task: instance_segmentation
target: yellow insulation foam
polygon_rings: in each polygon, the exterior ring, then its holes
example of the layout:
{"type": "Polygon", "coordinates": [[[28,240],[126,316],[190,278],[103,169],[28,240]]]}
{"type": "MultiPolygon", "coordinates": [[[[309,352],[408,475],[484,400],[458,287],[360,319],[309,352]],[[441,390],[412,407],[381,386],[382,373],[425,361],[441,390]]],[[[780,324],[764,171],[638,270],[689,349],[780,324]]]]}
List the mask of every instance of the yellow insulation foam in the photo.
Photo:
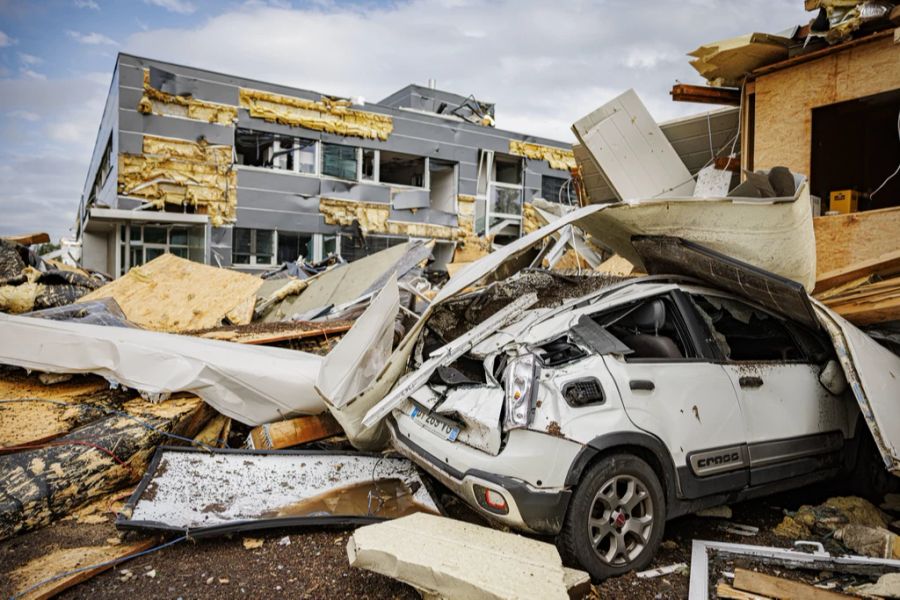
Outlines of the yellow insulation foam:
{"type": "Polygon", "coordinates": [[[175,116],[224,125],[232,125],[237,118],[237,108],[233,106],[200,100],[185,96],[179,96],[163,92],[154,88],[150,84],[150,76],[149,69],[144,69],[143,76],[143,94],[138,105],[138,111],[144,114],[151,114],[167,116],[175,116]]]}
{"type": "Polygon", "coordinates": [[[239,95],[240,107],[248,110],[251,117],[260,118],[272,122],[336,134],[370,139],[387,140],[393,129],[392,117],[350,108],[350,103],[345,100],[335,100],[324,97],[319,101],[315,101],[258,90],[241,88],[239,95]]]}
{"type": "Polygon", "coordinates": [[[118,185],[120,194],[142,198],[153,204],[156,209],[163,209],[166,204],[193,205],[209,216],[212,224],[217,227],[236,220],[236,173],[233,168],[232,147],[227,145],[213,146],[202,141],[198,143],[151,136],[143,136],[143,155],[119,154],[118,185]]]}
{"type": "Polygon", "coordinates": [[[514,155],[536,160],[546,160],[551,168],[562,170],[567,170],[576,166],[574,154],[571,150],[567,150],[549,146],[520,141],[510,140],[509,145],[509,153],[514,155]]]}

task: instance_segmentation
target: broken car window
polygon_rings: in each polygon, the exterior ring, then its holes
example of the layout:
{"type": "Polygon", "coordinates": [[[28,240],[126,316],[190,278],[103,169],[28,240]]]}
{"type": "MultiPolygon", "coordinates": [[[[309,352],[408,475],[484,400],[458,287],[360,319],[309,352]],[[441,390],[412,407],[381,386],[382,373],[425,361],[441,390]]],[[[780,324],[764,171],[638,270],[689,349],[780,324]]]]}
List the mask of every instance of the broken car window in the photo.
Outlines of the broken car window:
{"type": "Polygon", "coordinates": [[[680,320],[674,303],[667,297],[655,297],[650,299],[615,310],[597,317],[598,324],[606,326],[607,331],[612,334],[633,351],[625,357],[629,361],[637,359],[674,360],[697,357],[686,331],[680,320]]]}
{"type": "Polygon", "coordinates": [[[690,298],[699,311],[701,317],[713,331],[713,336],[726,359],[736,361],[805,361],[808,357],[783,321],[769,314],[737,301],[720,297],[692,294],[690,298]]]}

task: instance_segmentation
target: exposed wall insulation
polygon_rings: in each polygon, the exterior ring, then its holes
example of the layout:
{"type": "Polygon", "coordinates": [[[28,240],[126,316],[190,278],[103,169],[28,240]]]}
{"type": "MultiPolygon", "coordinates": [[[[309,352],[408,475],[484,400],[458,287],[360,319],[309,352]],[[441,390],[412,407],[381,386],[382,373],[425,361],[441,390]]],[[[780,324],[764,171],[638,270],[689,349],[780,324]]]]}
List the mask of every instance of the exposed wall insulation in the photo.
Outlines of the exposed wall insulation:
{"type": "Polygon", "coordinates": [[[168,116],[175,116],[224,125],[232,125],[237,118],[237,108],[229,105],[200,100],[187,96],[179,96],[163,92],[154,88],[150,84],[150,73],[148,68],[143,70],[143,94],[137,108],[140,113],[168,116]]]}
{"type": "Polygon", "coordinates": [[[476,214],[475,203],[475,197],[468,195],[457,195],[457,204],[458,222],[461,233],[464,237],[475,236],[475,219],[476,214]]]}
{"type": "Polygon", "coordinates": [[[326,224],[347,227],[357,220],[364,233],[374,233],[429,238],[455,240],[459,235],[459,228],[425,223],[402,222],[389,220],[390,206],[385,204],[322,197],[319,203],[320,212],[324,217],[326,224]]]}
{"type": "Polygon", "coordinates": [[[816,242],[817,260],[816,265],[818,274],[844,268],[857,263],[878,258],[887,253],[900,250],[900,238],[897,234],[900,229],[900,207],[831,216],[820,217],[813,219],[816,242]]]}
{"type": "Polygon", "coordinates": [[[688,54],[696,58],[689,63],[712,85],[717,86],[739,87],[745,75],[757,68],[787,58],[789,39],[779,36],[762,33],[752,33],[703,45],[688,54]]]}
{"type": "Polygon", "coordinates": [[[861,45],[758,77],[755,83],[755,120],[753,168],[768,169],[775,166],[786,166],[795,172],[810,174],[811,126],[813,108],[900,88],[900,46],[889,37],[870,43],[861,45]]]}
{"type": "Polygon", "coordinates": [[[336,134],[386,141],[393,130],[392,117],[350,108],[349,101],[332,99],[324,97],[319,101],[315,101],[276,94],[259,90],[241,88],[239,92],[240,107],[247,109],[252,117],[261,118],[267,121],[336,134]]]}
{"type": "Polygon", "coordinates": [[[142,155],[120,154],[118,169],[118,190],[120,194],[143,198],[150,202],[158,209],[163,209],[165,204],[192,205],[209,215],[211,223],[217,227],[236,221],[237,187],[236,172],[233,168],[232,147],[225,145],[212,146],[202,141],[198,143],[144,135],[142,155]]]}
{"type": "Polygon", "coordinates": [[[567,150],[559,148],[514,140],[509,140],[509,153],[514,155],[536,160],[545,160],[551,168],[562,170],[567,170],[576,166],[574,154],[571,150],[567,150]]]}

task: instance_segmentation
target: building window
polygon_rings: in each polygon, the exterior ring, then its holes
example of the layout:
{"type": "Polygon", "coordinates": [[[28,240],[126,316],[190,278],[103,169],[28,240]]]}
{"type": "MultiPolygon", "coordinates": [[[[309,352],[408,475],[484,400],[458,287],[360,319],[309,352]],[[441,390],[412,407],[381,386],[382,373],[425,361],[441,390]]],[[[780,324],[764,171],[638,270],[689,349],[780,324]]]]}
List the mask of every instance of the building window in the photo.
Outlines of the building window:
{"type": "Polygon", "coordinates": [[[378,160],[379,151],[370,149],[361,149],[362,156],[360,178],[362,181],[379,181],[378,170],[379,163],[378,160]]]}
{"type": "Polygon", "coordinates": [[[316,154],[317,142],[313,140],[240,128],[236,131],[235,146],[238,164],[306,174],[316,174],[316,154]]]}
{"type": "Polygon", "coordinates": [[[310,261],[314,259],[314,239],[312,234],[306,235],[279,231],[277,234],[277,263],[294,262],[301,258],[310,261]]]}
{"type": "Polygon", "coordinates": [[[385,249],[407,242],[409,240],[403,237],[381,236],[369,235],[364,238],[350,233],[340,233],[340,249],[339,254],[346,262],[352,262],[385,249]]]}
{"type": "Polygon", "coordinates": [[[205,252],[205,234],[203,228],[191,228],[180,226],[152,225],[121,225],[120,230],[120,274],[125,274],[131,267],[139,266],[167,253],[198,262],[204,262],[205,252]]]}
{"type": "Polygon", "coordinates": [[[383,183],[417,187],[425,187],[425,158],[417,156],[381,150],[379,161],[379,181],[383,183]]]}
{"type": "Polygon", "coordinates": [[[232,262],[236,265],[273,265],[275,256],[275,232],[270,230],[235,228],[233,232],[233,251],[232,262]]]}
{"type": "Polygon", "coordinates": [[[322,143],[322,174],[333,177],[350,180],[357,180],[357,148],[355,147],[336,144],[322,143]]]}
{"type": "Polygon", "coordinates": [[[568,180],[564,178],[543,175],[542,180],[541,195],[544,200],[566,204],[573,204],[569,195],[569,186],[567,184],[568,180]]]}

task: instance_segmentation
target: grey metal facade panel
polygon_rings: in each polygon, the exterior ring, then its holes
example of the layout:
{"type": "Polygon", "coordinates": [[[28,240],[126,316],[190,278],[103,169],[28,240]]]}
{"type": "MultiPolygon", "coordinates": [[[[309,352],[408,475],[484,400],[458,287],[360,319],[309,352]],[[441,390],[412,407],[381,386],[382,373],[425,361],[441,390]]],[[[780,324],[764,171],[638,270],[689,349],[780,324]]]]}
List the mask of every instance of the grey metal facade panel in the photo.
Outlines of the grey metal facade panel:
{"type": "Polygon", "coordinates": [[[167,69],[153,66],[150,73],[152,85],[154,75],[166,74],[172,78],[168,86],[164,85],[157,88],[167,93],[174,93],[178,95],[184,95],[176,92],[176,87],[188,92],[193,97],[200,100],[232,105],[237,105],[239,97],[239,88],[234,85],[198,79],[189,75],[173,72],[167,69]],[[170,87],[174,89],[166,89],[170,87]]]}
{"type": "Polygon", "coordinates": [[[268,210],[237,206],[237,221],[234,227],[251,228],[310,233],[333,233],[340,228],[325,224],[323,216],[319,214],[284,211],[268,210]]]}
{"type": "Polygon", "coordinates": [[[397,209],[411,209],[428,208],[430,205],[430,194],[428,190],[403,190],[393,193],[391,201],[392,208],[397,209]]]}
{"type": "MultiPolygon", "coordinates": [[[[118,71],[114,71],[108,95],[97,134],[82,193],[83,198],[87,199],[93,185],[107,143],[111,138],[113,156],[117,154],[118,144],[118,136],[114,133],[118,126],[119,115],[116,109],[118,101],[118,71]]],[[[111,166],[110,176],[114,178],[117,172],[117,164],[115,160],[111,166]]]]}
{"type": "Polygon", "coordinates": [[[119,69],[121,74],[120,81],[120,86],[141,89],[143,88],[143,67],[132,65],[121,60],[121,56],[120,54],[119,69]]]}
{"type": "Polygon", "coordinates": [[[319,200],[317,196],[306,197],[299,195],[275,191],[242,188],[238,187],[237,207],[242,207],[281,211],[292,211],[319,214],[319,200]]]}
{"type": "Polygon", "coordinates": [[[127,131],[120,130],[119,135],[119,153],[134,154],[141,154],[143,150],[143,134],[127,131]]]}
{"type": "Polygon", "coordinates": [[[389,220],[402,222],[417,223],[424,223],[454,227],[458,226],[458,218],[456,214],[444,212],[429,208],[423,208],[414,211],[410,210],[401,210],[391,209],[389,215],[389,220]]]}
{"type": "Polygon", "coordinates": [[[145,115],[132,110],[120,109],[120,130],[185,140],[195,142],[203,136],[210,144],[217,144],[234,145],[234,128],[190,119],[157,115],[145,115]]]}
{"type": "Polygon", "coordinates": [[[117,196],[117,200],[115,208],[125,210],[131,210],[136,208],[142,205],[144,201],[139,199],[126,197],[121,195],[117,196]]]}
{"type": "Polygon", "coordinates": [[[332,179],[327,178],[322,180],[321,193],[322,197],[388,204],[391,200],[389,187],[379,184],[370,184],[332,179]]]}
{"type": "Polygon", "coordinates": [[[142,90],[123,86],[119,86],[119,101],[118,105],[120,109],[137,110],[140,101],[143,94],[142,90]]]}
{"type": "Polygon", "coordinates": [[[321,189],[321,180],[317,177],[281,172],[275,169],[267,169],[238,166],[237,171],[237,184],[239,189],[248,188],[293,194],[300,194],[310,196],[319,194],[321,189]]]}

